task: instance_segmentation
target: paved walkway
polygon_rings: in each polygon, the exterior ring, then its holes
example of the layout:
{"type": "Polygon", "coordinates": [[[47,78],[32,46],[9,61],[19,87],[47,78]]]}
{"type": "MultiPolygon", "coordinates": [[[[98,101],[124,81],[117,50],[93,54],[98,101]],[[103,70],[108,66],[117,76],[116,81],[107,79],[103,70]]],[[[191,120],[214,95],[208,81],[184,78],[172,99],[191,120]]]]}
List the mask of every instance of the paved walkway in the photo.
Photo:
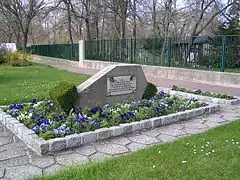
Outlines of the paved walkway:
{"type": "MultiPolygon", "coordinates": [[[[147,76],[147,80],[161,87],[167,88],[171,88],[174,84],[175,85],[187,88],[196,89],[200,88],[202,90],[211,92],[226,93],[236,96],[240,96],[240,88],[229,87],[216,85],[212,85],[200,83],[195,83],[188,81],[181,81],[166,79],[164,79],[160,77],[147,76]]],[[[99,71],[99,70],[87,68],[84,68],[74,67],[69,64],[63,63],[57,63],[53,61],[52,62],[48,61],[35,61],[36,63],[40,63],[48,65],[62,69],[72,72],[76,73],[92,75],[99,71]]]]}
{"type": "Polygon", "coordinates": [[[43,175],[53,173],[60,169],[62,167],[73,164],[84,164],[104,159],[134,152],[140,149],[146,148],[155,144],[160,144],[169,142],[185,136],[200,133],[220,125],[228,123],[234,120],[240,119],[240,105],[229,106],[229,105],[221,107],[221,111],[215,114],[202,116],[188,121],[184,121],[180,123],[154,129],[142,132],[138,132],[127,136],[114,138],[99,142],[92,143],[78,148],[59,153],[40,156],[33,152],[20,140],[1,124],[0,125],[0,179],[9,180],[22,180],[30,177],[43,175]]]}

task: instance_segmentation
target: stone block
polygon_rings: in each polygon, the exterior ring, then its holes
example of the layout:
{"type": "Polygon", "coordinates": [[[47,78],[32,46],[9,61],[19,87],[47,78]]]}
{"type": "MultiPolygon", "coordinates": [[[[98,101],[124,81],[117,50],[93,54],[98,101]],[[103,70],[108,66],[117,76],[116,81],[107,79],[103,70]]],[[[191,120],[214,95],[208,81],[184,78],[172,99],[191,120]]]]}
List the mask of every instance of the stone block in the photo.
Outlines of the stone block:
{"type": "Polygon", "coordinates": [[[195,112],[195,116],[201,116],[203,114],[203,110],[200,106],[200,108],[198,108],[194,110],[195,112]]]}
{"type": "MultiPolygon", "coordinates": [[[[21,128],[25,127],[24,124],[20,123],[16,124],[18,123],[14,124],[13,125],[13,129],[12,129],[15,134],[18,134],[18,129],[22,129],[21,128]]],[[[19,131],[20,131],[21,130],[19,130],[19,131]]]]}
{"type": "Polygon", "coordinates": [[[6,121],[8,118],[12,118],[13,117],[7,114],[3,114],[2,117],[2,124],[5,125],[6,125],[6,121]]]}
{"type": "Polygon", "coordinates": [[[96,134],[97,132],[97,140],[101,140],[106,139],[112,136],[112,130],[108,128],[102,128],[100,129],[95,130],[96,134]]]}
{"type": "Polygon", "coordinates": [[[119,136],[123,134],[123,128],[119,126],[116,126],[108,128],[112,130],[112,136],[117,137],[115,136],[119,136]]]}
{"type": "Polygon", "coordinates": [[[132,125],[133,132],[142,130],[143,128],[143,127],[141,122],[133,122],[131,123],[132,125]]]}
{"type": "Polygon", "coordinates": [[[50,152],[54,152],[62,150],[66,148],[66,139],[64,138],[54,138],[56,139],[52,139],[48,141],[49,145],[49,150],[50,152]]]}
{"type": "Polygon", "coordinates": [[[194,117],[195,117],[195,111],[193,110],[188,110],[187,113],[186,119],[190,119],[194,117]]]}
{"type": "Polygon", "coordinates": [[[29,140],[28,143],[33,149],[34,150],[38,152],[40,154],[45,154],[49,152],[49,142],[44,140],[45,139],[40,138],[38,135],[34,134],[33,134],[29,136],[29,140]]]}
{"type": "Polygon", "coordinates": [[[123,124],[120,124],[120,126],[122,129],[123,130],[123,134],[126,134],[134,132],[133,131],[133,125],[130,124],[132,123],[127,123],[123,124]]]}
{"type": "Polygon", "coordinates": [[[144,120],[140,121],[142,125],[143,129],[148,129],[152,128],[152,122],[148,119],[146,120],[144,120]]]}
{"type": "Polygon", "coordinates": [[[71,134],[73,135],[69,135],[65,137],[66,141],[66,147],[69,148],[73,148],[78,147],[83,144],[83,136],[79,134],[71,134]]]}
{"type": "Polygon", "coordinates": [[[11,118],[7,118],[6,120],[6,124],[5,124],[10,130],[14,130],[13,129],[14,124],[19,124],[20,122],[14,118],[12,116],[11,118]]]}
{"type": "Polygon", "coordinates": [[[97,133],[93,131],[89,131],[91,132],[86,132],[79,134],[83,136],[83,142],[84,144],[91,143],[97,141],[97,133]]]}
{"type": "Polygon", "coordinates": [[[153,117],[155,118],[151,118],[150,120],[152,123],[152,127],[158,127],[162,125],[162,117],[153,117]]]}
{"type": "Polygon", "coordinates": [[[178,114],[179,118],[179,122],[180,121],[186,120],[187,114],[186,112],[180,112],[178,114]]]}

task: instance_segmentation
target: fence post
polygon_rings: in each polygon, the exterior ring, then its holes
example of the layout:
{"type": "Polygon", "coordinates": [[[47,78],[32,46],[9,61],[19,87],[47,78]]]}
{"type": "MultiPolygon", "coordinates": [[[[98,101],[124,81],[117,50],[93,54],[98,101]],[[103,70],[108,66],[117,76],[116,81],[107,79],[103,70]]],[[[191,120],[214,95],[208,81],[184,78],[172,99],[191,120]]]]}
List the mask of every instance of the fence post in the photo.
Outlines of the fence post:
{"type": "Polygon", "coordinates": [[[172,53],[172,37],[168,37],[168,43],[167,48],[168,46],[168,52],[167,50],[168,54],[168,58],[167,56],[168,60],[168,67],[171,67],[171,63],[172,53]]]}
{"type": "Polygon", "coordinates": [[[221,70],[220,68],[221,72],[224,72],[225,71],[226,61],[226,36],[222,36],[222,42],[221,47],[222,45],[221,49],[222,53],[221,51],[221,70]]]}
{"type": "Polygon", "coordinates": [[[85,41],[84,40],[80,40],[79,43],[79,67],[82,67],[83,66],[83,62],[85,59],[85,41]]]}

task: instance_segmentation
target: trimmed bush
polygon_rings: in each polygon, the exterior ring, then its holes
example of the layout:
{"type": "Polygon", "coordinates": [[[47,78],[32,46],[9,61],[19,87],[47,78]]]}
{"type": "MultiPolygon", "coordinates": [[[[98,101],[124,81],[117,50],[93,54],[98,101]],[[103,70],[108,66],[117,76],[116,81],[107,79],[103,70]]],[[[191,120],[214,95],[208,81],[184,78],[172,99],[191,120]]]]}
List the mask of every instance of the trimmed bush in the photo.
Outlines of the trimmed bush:
{"type": "Polygon", "coordinates": [[[15,52],[10,52],[6,53],[6,55],[4,57],[4,63],[8,65],[15,66],[28,66],[32,64],[31,62],[32,60],[32,56],[30,54],[22,52],[17,51],[15,52]]]}
{"type": "Polygon", "coordinates": [[[156,95],[157,91],[157,89],[156,85],[153,84],[148,82],[147,85],[147,86],[143,95],[142,99],[150,99],[156,95]]]}
{"type": "Polygon", "coordinates": [[[54,103],[58,104],[61,108],[62,110],[68,113],[74,106],[74,103],[78,95],[76,86],[75,85],[75,84],[63,81],[64,82],[59,83],[58,85],[51,89],[49,94],[51,99],[52,99],[54,103]]]}

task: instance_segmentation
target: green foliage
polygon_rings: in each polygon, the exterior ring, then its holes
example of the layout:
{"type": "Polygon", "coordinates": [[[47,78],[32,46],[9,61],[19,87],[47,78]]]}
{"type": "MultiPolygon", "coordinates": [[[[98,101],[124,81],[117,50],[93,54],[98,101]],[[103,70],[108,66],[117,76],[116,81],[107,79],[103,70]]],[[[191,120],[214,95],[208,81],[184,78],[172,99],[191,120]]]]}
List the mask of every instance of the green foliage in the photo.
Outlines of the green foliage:
{"type": "Polygon", "coordinates": [[[63,82],[60,83],[55,87],[51,89],[49,94],[51,99],[60,106],[63,111],[68,112],[74,107],[74,103],[77,97],[78,96],[77,91],[75,84],[63,81],[63,82]]]}
{"type": "Polygon", "coordinates": [[[157,92],[157,88],[156,85],[153,84],[148,82],[147,85],[147,86],[143,95],[142,99],[149,99],[155,96],[157,92]]]}
{"type": "Polygon", "coordinates": [[[159,52],[159,54],[163,45],[163,41],[164,42],[162,38],[152,38],[150,39],[146,39],[144,44],[143,47],[144,49],[152,53],[156,53],[159,52]]]}
{"type": "Polygon", "coordinates": [[[4,58],[7,52],[6,49],[0,47],[0,64],[3,64],[4,62],[4,58]]]}
{"type": "Polygon", "coordinates": [[[174,85],[172,88],[172,90],[177,91],[179,91],[187,93],[191,93],[200,95],[205,96],[207,96],[215,98],[225,99],[230,100],[234,99],[234,97],[224,93],[218,93],[204,92],[199,89],[195,90],[185,89],[187,88],[178,87],[174,85]]]}
{"type": "Polygon", "coordinates": [[[23,52],[15,51],[17,52],[8,52],[4,55],[3,62],[5,64],[13,66],[27,66],[32,65],[31,60],[32,62],[32,56],[30,54],[23,52]]]}

